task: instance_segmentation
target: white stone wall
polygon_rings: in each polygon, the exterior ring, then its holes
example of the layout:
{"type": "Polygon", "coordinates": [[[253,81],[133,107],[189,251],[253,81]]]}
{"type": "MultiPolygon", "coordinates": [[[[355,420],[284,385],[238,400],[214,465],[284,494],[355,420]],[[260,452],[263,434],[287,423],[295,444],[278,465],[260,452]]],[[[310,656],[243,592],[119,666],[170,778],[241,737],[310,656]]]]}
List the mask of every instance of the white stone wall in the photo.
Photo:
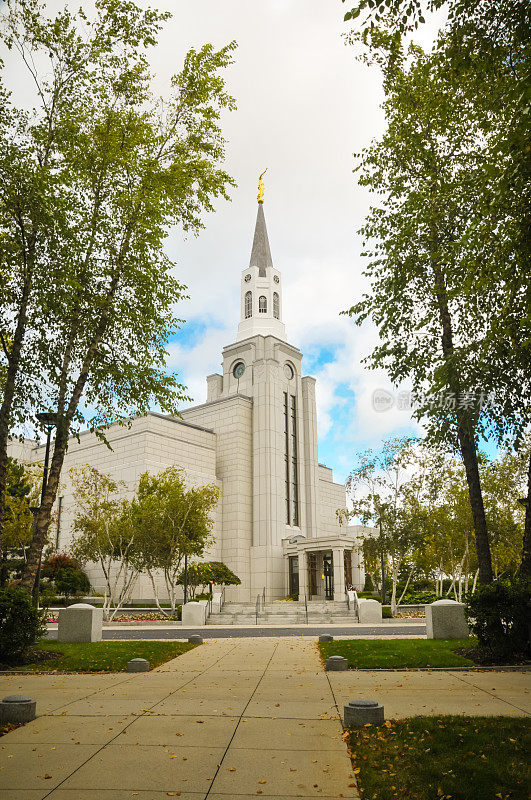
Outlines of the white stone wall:
{"type": "Polygon", "coordinates": [[[333,474],[331,469],[323,465],[319,465],[319,482],[318,495],[319,499],[318,503],[319,509],[319,530],[321,536],[325,535],[336,536],[341,532],[342,528],[339,523],[336,513],[337,509],[344,509],[346,506],[346,493],[344,484],[338,484],[333,482],[333,474]]]}
{"type": "MultiPolygon", "coordinates": [[[[215,465],[216,436],[212,432],[193,425],[187,425],[179,420],[152,413],[134,420],[129,428],[117,425],[111,426],[105,435],[112,449],[109,449],[90,432],[81,433],[79,442],[71,438],[64,463],[60,490],[57,496],[62,498],[58,531],[52,528],[50,537],[59,551],[68,551],[72,536],[72,527],[75,511],[75,501],[69,471],[72,467],[92,466],[116,480],[124,483],[123,496],[132,496],[137,487],[141,473],[156,474],[175,464],[183,468],[188,486],[214,484],[220,489],[221,495],[215,512],[213,534],[216,542],[205,555],[204,560],[220,560],[223,510],[222,483],[216,476],[215,465]]],[[[140,576],[133,590],[133,597],[140,599],[151,599],[154,594],[148,576],[140,576]]],[[[104,584],[100,568],[96,565],[88,565],[87,572],[95,591],[103,591],[104,584]]],[[[33,451],[35,460],[44,459],[44,445],[33,451]]],[[[15,457],[20,448],[9,447],[15,457]]],[[[56,504],[56,512],[59,504],[59,498],[56,504]]]]}
{"type": "Polygon", "coordinates": [[[250,570],[250,549],[252,542],[253,509],[252,500],[252,421],[253,403],[249,398],[242,396],[228,397],[183,411],[183,418],[187,421],[213,429],[216,433],[216,473],[223,486],[222,535],[219,539],[219,557],[242,581],[242,587],[227,587],[226,593],[227,599],[249,600],[250,570]]]}

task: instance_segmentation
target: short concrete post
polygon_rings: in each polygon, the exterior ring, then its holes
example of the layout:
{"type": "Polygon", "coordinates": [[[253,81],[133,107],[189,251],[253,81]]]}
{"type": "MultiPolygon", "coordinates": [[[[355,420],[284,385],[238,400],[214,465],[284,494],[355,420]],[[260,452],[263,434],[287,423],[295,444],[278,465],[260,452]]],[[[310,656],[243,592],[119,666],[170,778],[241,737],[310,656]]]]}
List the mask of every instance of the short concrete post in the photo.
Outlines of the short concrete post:
{"type": "Polygon", "coordinates": [[[333,636],[329,634],[321,634],[323,635],[319,635],[319,642],[330,642],[334,640],[333,636]]]}
{"type": "Polygon", "coordinates": [[[60,609],[58,615],[58,641],[63,642],[80,642],[101,641],[102,637],[102,628],[103,612],[102,608],[97,608],[91,605],[83,603],[78,603],[70,606],[64,609],[60,609]]]}
{"type": "Polygon", "coordinates": [[[190,601],[182,606],[182,627],[197,627],[204,626],[206,623],[208,611],[208,603],[204,600],[199,601],[190,601]]]}
{"type": "Polygon", "coordinates": [[[149,671],[150,667],[150,662],[143,658],[134,658],[127,662],[127,672],[140,672],[149,671]]]}
{"type": "Polygon", "coordinates": [[[350,701],[348,705],[344,706],[344,723],[346,727],[362,727],[367,724],[376,725],[381,725],[384,721],[384,707],[375,700],[365,699],[359,699],[350,701]]]}
{"type": "Polygon", "coordinates": [[[366,598],[361,598],[358,602],[358,615],[359,623],[371,624],[372,623],[382,623],[382,606],[378,601],[366,598]]]}
{"type": "Polygon", "coordinates": [[[340,655],[335,655],[326,659],[325,666],[326,671],[341,671],[348,670],[348,660],[340,655]]]}
{"type": "Polygon", "coordinates": [[[21,695],[11,695],[5,697],[0,703],[0,723],[26,723],[35,719],[36,715],[36,701],[28,697],[21,695]]]}
{"type": "Polygon", "coordinates": [[[188,637],[188,642],[190,643],[199,644],[203,644],[203,639],[204,638],[199,635],[192,635],[188,637]]]}
{"type": "Polygon", "coordinates": [[[465,605],[449,599],[441,599],[425,606],[426,624],[426,630],[427,638],[436,639],[468,638],[469,634],[469,630],[465,614],[465,605]]]}

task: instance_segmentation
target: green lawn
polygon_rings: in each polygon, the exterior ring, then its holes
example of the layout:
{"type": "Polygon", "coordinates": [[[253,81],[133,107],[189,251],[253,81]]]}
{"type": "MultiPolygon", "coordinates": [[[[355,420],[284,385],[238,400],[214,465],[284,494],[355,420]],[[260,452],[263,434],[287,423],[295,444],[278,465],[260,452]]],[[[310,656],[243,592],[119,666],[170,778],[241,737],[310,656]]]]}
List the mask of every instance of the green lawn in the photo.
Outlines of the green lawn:
{"type": "Polygon", "coordinates": [[[130,659],[140,657],[149,660],[151,669],[197,646],[186,642],[171,642],[136,640],[132,641],[107,641],[80,643],[60,643],[56,641],[43,639],[39,641],[36,647],[39,651],[50,651],[51,658],[20,666],[9,667],[18,671],[57,671],[74,672],[125,671],[127,663],[130,659]]]}
{"type": "Polygon", "coordinates": [[[432,717],[419,716],[404,720],[387,722],[383,727],[369,727],[350,732],[350,753],[363,800],[464,800],[528,800],[528,790],[530,783],[529,755],[531,722],[526,718],[452,716],[432,717]]]}
{"type": "Polygon", "coordinates": [[[465,647],[474,647],[478,641],[474,638],[459,640],[427,640],[421,639],[373,640],[357,639],[318,643],[323,660],[333,655],[341,655],[348,659],[350,669],[366,668],[399,669],[467,666],[474,665],[471,660],[452,651],[465,647]]]}

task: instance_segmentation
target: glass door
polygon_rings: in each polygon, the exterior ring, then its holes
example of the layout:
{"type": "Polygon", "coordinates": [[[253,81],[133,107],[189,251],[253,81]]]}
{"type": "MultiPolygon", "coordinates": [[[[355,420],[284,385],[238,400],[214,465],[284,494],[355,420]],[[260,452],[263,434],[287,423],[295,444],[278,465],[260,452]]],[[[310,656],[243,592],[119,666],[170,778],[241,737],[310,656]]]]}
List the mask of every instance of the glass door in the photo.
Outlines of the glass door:
{"type": "Polygon", "coordinates": [[[317,593],[317,555],[314,551],[313,553],[307,553],[308,579],[308,585],[309,599],[318,594],[317,593]]]}
{"type": "Polygon", "coordinates": [[[299,591],[299,561],[298,556],[289,556],[289,595],[298,597],[299,591]]]}
{"type": "Polygon", "coordinates": [[[333,600],[333,566],[332,553],[323,553],[323,570],[325,589],[325,600],[333,600]]]}

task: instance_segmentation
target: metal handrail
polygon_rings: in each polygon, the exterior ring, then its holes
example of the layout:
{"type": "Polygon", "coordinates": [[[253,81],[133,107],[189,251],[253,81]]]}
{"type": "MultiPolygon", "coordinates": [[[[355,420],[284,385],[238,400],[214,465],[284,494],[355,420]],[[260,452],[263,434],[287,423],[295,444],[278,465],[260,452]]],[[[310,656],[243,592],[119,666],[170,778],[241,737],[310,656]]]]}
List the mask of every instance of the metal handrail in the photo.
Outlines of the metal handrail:
{"type": "Polygon", "coordinates": [[[220,611],[221,611],[225,603],[225,585],[223,585],[221,589],[221,594],[220,611]]]}
{"type": "Polygon", "coordinates": [[[255,608],[255,623],[257,626],[258,622],[258,617],[260,609],[261,595],[259,594],[258,593],[255,608]]]}
{"type": "Polygon", "coordinates": [[[307,596],[306,591],[304,595],[305,606],[306,624],[308,624],[308,609],[307,600],[307,596]]]}
{"type": "Polygon", "coordinates": [[[266,595],[266,588],[264,585],[262,592],[262,607],[265,611],[266,595]]]}
{"type": "Polygon", "coordinates": [[[347,609],[349,613],[350,611],[350,601],[349,594],[348,590],[345,589],[346,600],[347,604],[347,609]]]}

